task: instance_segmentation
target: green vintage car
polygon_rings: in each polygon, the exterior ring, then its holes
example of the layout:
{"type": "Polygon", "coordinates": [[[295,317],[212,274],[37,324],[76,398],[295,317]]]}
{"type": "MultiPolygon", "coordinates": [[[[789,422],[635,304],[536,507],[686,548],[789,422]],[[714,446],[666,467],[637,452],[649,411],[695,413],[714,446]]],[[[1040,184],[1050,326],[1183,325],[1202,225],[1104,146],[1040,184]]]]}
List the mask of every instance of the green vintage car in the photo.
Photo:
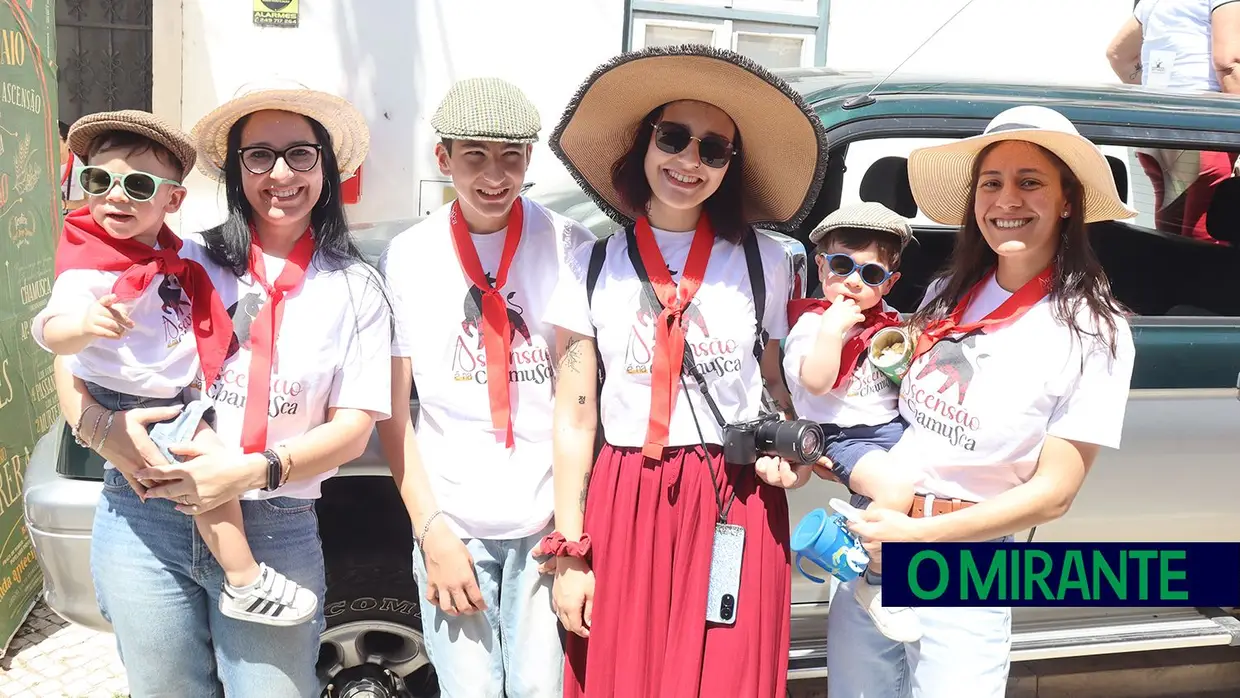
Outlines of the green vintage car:
{"type": "MultiPolygon", "coordinates": [[[[1134,220],[1094,224],[1090,234],[1117,296],[1132,310],[1137,356],[1121,451],[1102,453],[1068,516],[1020,536],[1049,541],[1225,541],[1240,533],[1240,259],[1240,179],[1218,185],[1203,220],[1208,242],[1181,235],[1185,194],[1201,152],[1240,152],[1240,100],[1220,95],[1176,95],[1123,86],[1054,86],[901,78],[876,86],[880,76],[818,69],[783,73],[817,109],[830,134],[830,167],[819,200],[801,232],[780,238],[794,251],[801,289],[813,295],[817,282],[804,250],[813,224],[842,204],[876,200],[913,219],[919,244],[908,251],[901,280],[888,300],[901,311],[914,310],[931,274],[943,264],[952,246],[954,229],[933,224],[919,215],[907,182],[905,157],[913,147],[978,134],[997,112],[1018,104],[1042,104],[1061,111],[1106,151],[1121,195],[1142,214],[1134,220]]],[[[410,533],[407,518],[374,439],[366,454],[325,484],[319,511],[329,582],[320,670],[339,695],[364,685],[375,696],[396,695],[395,680],[415,696],[435,695],[434,669],[422,648],[417,590],[409,570],[410,533]]],[[[101,470],[99,459],[78,448],[60,424],[39,443],[25,481],[26,518],[46,580],[46,602],[68,620],[107,629],[96,608],[88,567],[88,543],[101,470]]],[[[1240,643],[1240,624],[1234,609],[1204,608],[1019,609],[1015,612],[1013,659],[1017,661],[1240,643]]],[[[791,677],[824,676],[829,588],[794,574],[791,677]]],[[[615,228],[578,189],[534,186],[527,194],[605,234],[615,228]]],[[[792,523],[841,492],[837,485],[816,482],[790,494],[792,523]]],[[[363,246],[373,256],[412,220],[358,227],[363,246]]]]}

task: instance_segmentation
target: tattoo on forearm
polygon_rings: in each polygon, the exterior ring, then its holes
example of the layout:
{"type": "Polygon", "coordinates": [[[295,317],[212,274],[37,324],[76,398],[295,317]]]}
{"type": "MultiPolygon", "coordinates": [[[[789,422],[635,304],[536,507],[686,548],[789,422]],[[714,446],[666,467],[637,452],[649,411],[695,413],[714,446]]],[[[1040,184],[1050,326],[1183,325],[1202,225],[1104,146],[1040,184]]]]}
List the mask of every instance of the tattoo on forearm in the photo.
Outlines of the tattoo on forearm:
{"type": "Polygon", "coordinates": [[[585,513],[590,479],[591,475],[591,470],[587,469],[585,473],[579,499],[580,509],[583,514],[585,513]]]}
{"type": "Polygon", "coordinates": [[[572,337],[567,342],[560,363],[561,370],[571,370],[575,372],[579,372],[581,360],[580,347],[581,339],[577,337],[572,337]]]}
{"type": "Polygon", "coordinates": [[[578,395],[577,400],[579,405],[584,405],[586,402],[586,397],[583,395],[578,395]]]}

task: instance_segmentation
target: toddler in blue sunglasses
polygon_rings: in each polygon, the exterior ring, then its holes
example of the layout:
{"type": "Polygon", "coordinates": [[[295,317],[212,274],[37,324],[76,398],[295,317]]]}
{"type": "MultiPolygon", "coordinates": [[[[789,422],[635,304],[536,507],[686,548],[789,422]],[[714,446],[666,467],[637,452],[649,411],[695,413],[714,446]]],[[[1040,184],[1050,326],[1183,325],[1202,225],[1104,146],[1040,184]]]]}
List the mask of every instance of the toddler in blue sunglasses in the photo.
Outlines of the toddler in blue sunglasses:
{"type": "MultiPolygon", "coordinates": [[[[795,410],[800,417],[820,422],[827,442],[825,454],[837,479],[854,493],[870,499],[875,506],[905,512],[911,509],[915,492],[913,476],[888,457],[887,451],[900,439],[907,425],[898,411],[898,387],[866,357],[870,342],[878,331],[901,324],[898,313],[884,302],[884,297],[899,279],[898,267],[903,250],[913,236],[908,221],[879,203],[866,202],[839,209],[821,222],[810,235],[823,289],[823,298],[792,301],[789,306],[789,334],[786,340],[784,365],[795,410]]],[[[879,563],[871,562],[863,579],[855,585],[855,593],[882,633],[899,642],[914,642],[922,635],[919,620],[910,608],[884,607],[881,600],[881,572],[879,563]]]]}

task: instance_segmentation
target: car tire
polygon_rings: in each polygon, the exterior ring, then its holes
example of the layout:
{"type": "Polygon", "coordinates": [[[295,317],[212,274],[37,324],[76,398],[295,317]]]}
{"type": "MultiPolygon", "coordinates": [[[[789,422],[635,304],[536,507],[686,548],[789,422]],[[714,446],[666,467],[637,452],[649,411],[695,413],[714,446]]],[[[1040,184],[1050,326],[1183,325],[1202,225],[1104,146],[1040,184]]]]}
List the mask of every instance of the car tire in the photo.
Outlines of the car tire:
{"type": "Polygon", "coordinates": [[[322,634],[318,670],[327,687],[323,695],[333,698],[350,698],[351,694],[399,698],[438,698],[439,692],[437,676],[427,656],[422,636],[419,591],[408,565],[402,568],[395,564],[392,551],[360,551],[328,564],[326,597],[323,604],[326,626],[322,634]]]}

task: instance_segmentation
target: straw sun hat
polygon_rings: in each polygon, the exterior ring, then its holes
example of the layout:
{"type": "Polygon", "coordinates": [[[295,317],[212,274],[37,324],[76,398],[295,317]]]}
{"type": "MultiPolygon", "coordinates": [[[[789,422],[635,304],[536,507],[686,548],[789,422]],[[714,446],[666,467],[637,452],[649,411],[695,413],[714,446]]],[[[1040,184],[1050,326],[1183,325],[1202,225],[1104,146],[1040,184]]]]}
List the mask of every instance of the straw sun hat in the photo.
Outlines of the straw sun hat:
{"type": "Polygon", "coordinates": [[[1123,203],[1119,197],[1111,169],[1100,149],[1080,134],[1072,123],[1060,113],[1045,107],[1028,105],[1011,108],[994,117],[982,134],[942,145],[913,150],[908,159],[908,174],[912,192],[919,208],[930,219],[945,225],[962,225],[967,212],[974,160],[987,145],[1006,140],[1020,140],[1040,145],[1060,158],[1084,186],[1085,223],[1136,217],[1137,212],[1123,203]]]}
{"type": "Polygon", "coordinates": [[[244,116],[260,111],[271,110],[292,112],[317,120],[330,134],[340,176],[352,175],[366,158],[369,148],[370,134],[364,117],[350,102],[332,94],[299,86],[262,86],[242,89],[234,98],[216,108],[198,121],[191,132],[201,154],[197,166],[204,174],[218,181],[224,180],[223,166],[227,154],[229,130],[244,116]]]}
{"type": "Polygon", "coordinates": [[[656,107],[678,100],[695,100],[711,104],[726,112],[737,126],[743,152],[743,214],[748,224],[785,231],[798,225],[809,211],[821,187],[826,165],[827,141],[825,130],[810,106],[787,83],[753,61],[734,52],[698,45],[659,47],[623,54],[596,69],[578,90],[550,138],[549,147],[602,210],[623,226],[646,212],[632,210],[623,201],[611,181],[611,166],[630,149],[639,122],[656,107]]]}

